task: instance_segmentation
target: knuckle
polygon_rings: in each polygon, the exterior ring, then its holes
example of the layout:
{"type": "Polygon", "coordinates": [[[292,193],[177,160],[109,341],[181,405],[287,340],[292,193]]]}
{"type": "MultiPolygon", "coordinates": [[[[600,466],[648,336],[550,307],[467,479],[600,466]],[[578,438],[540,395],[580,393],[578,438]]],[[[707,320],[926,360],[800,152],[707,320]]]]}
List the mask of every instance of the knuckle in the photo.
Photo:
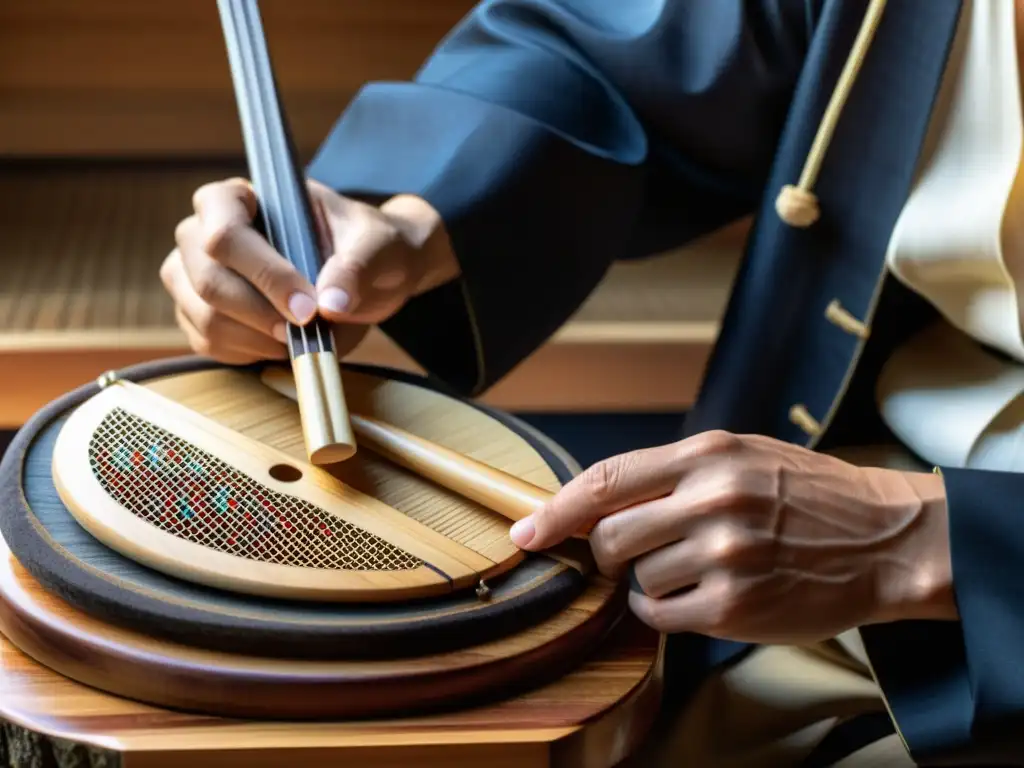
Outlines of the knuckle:
{"type": "Polygon", "coordinates": [[[191,345],[194,352],[199,355],[205,357],[216,358],[216,352],[212,344],[207,338],[200,336],[200,337],[191,339],[191,345]]]}
{"type": "Polygon", "coordinates": [[[738,615],[739,591],[734,581],[728,578],[723,578],[718,581],[715,590],[715,599],[709,609],[706,617],[704,630],[709,634],[721,636],[728,634],[733,626],[738,615]]]}
{"type": "Polygon", "coordinates": [[[726,462],[709,470],[703,481],[705,490],[698,505],[701,512],[714,515],[739,511],[759,507],[765,499],[760,474],[756,467],[745,466],[740,462],[726,462]]]}
{"type": "Polygon", "coordinates": [[[249,179],[241,176],[233,176],[222,181],[220,184],[226,188],[236,188],[245,191],[251,189],[251,184],[249,179]]]}
{"type": "Polygon", "coordinates": [[[218,315],[211,307],[207,306],[193,316],[192,321],[193,325],[198,333],[205,339],[213,343],[214,339],[218,333],[218,315]]]}
{"type": "Polygon", "coordinates": [[[720,566],[726,566],[743,559],[753,548],[755,544],[752,536],[746,531],[730,525],[725,525],[717,528],[710,532],[708,540],[708,553],[711,559],[720,566]]]}
{"type": "Polygon", "coordinates": [[[222,259],[231,252],[233,245],[237,241],[243,226],[237,222],[230,221],[220,224],[207,234],[204,241],[204,251],[212,257],[222,259]]]}
{"type": "Polygon", "coordinates": [[[400,241],[400,234],[393,224],[377,215],[361,215],[353,218],[352,249],[368,259],[373,259],[386,254],[400,241]]]}
{"type": "Polygon", "coordinates": [[[748,485],[741,473],[731,470],[724,471],[718,482],[718,486],[715,492],[712,506],[716,509],[722,511],[731,509],[748,504],[750,495],[748,485]]]}
{"type": "Polygon", "coordinates": [[[733,452],[739,449],[742,444],[742,439],[733,433],[723,430],[710,430],[695,437],[695,446],[696,452],[702,455],[712,455],[733,452]]]}
{"type": "Polygon", "coordinates": [[[716,637],[721,637],[728,634],[729,621],[723,609],[719,607],[710,610],[700,629],[701,634],[716,637]]]}
{"type": "Polygon", "coordinates": [[[194,233],[198,226],[198,219],[194,216],[190,216],[179,221],[175,228],[174,235],[175,243],[180,247],[186,247],[186,244],[191,242],[194,233]]]}
{"type": "Polygon", "coordinates": [[[581,476],[581,484],[590,499],[598,503],[606,501],[612,498],[623,474],[623,461],[617,457],[598,462],[586,470],[581,476]]]}
{"type": "Polygon", "coordinates": [[[672,633],[675,628],[671,613],[666,606],[666,602],[656,599],[640,600],[633,610],[642,622],[651,628],[662,633],[672,633]]]}
{"type": "Polygon", "coordinates": [[[166,290],[170,292],[174,282],[175,273],[177,265],[180,260],[180,255],[177,250],[173,250],[163,261],[159,269],[159,277],[166,290]]]}
{"type": "Polygon", "coordinates": [[[265,296],[272,297],[285,294],[290,286],[290,274],[283,265],[264,263],[255,264],[249,273],[248,282],[265,296]]]}
{"type": "Polygon", "coordinates": [[[225,185],[225,181],[215,181],[202,184],[193,192],[192,199],[192,203],[193,209],[198,211],[202,206],[204,202],[207,198],[223,189],[225,185]]]}
{"type": "Polygon", "coordinates": [[[212,346],[219,348],[223,347],[226,340],[226,329],[227,325],[224,316],[212,311],[209,318],[204,324],[203,334],[212,346]]]}
{"type": "Polygon", "coordinates": [[[373,222],[372,227],[376,241],[380,243],[380,248],[394,248],[403,249],[407,244],[405,233],[392,219],[383,215],[378,212],[373,222]]]}
{"type": "Polygon", "coordinates": [[[599,520],[592,529],[589,536],[592,551],[602,571],[622,563],[624,559],[625,541],[623,534],[623,526],[618,516],[613,515],[599,520]]]}
{"type": "Polygon", "coordinates": [[[216,305],[220,301],[223,291],[221,276],[218,270],[210,268],[204,268],[197,271],[192,280],[193,288],[195,292],[203,302],[209,305],[216,305]]]}

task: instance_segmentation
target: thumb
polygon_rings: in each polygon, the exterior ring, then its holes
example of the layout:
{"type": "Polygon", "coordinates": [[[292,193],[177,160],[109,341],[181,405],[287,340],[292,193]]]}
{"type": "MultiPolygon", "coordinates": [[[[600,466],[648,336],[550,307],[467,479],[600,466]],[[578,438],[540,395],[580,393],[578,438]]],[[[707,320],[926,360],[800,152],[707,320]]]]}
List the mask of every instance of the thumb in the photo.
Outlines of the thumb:
{"type": "Polygon", "coordinates": [[[680,452],[677,445],[666,445],[617,455],[593,465],[561,488],[538,512],[517,522],[509,532],[513,542],[522,549],[537,551],[553,546],[578,533],[586,533],[602,518],[639,503],[670,494],[679,482],[681,470],[680,452]]]}

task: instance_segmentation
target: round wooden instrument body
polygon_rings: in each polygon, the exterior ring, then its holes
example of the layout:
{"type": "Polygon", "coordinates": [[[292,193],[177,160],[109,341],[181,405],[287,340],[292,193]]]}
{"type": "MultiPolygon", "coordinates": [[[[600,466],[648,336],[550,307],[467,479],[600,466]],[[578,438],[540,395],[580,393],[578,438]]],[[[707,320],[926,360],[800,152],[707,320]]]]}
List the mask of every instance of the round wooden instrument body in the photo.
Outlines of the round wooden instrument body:
{"type": "MultiPolygon", "coordinates": [[[[551,556],[519,553],[509,539],[507,519],[443,489],[366,451],[331,469],[342,482],[390,506],[419,523],[503,566],[506,572],[489,584],[487,600],[471,589],[444,596],[387,604],[293,601],[233,593],[183,580],[147,567],[104,546],[77,523],[57,494],[51,471],[53,447],[67,416],[101,390],[93,383],[43,408],[19,433],[0,466],[0,531],[18,561],[47,589],[98,620],[165,641],[219,652],[302,659],[378,659],[441,653],[516,635],[558,614],[583,595],[589,580],[575,567],[551,556]]],[[[344,368],[345,391],[352,411],[373,416],[554,491],[575,469],[556,446],[509,417],[441,393],[416,376],[361,367],[344,368]]],[[[119,374],[239,433],[302,461],[304,448],[297,405],[261,384],[257,370],[227,368],[191,358],[141,366],[119,374]]],[[[606,598],[622,610],[622,595],[616,592],[606,598]]]]}
{"type": "MultiPolygon", "coordinates": [[[[335,468],[341,480],[496,562],[518,561],[493,582],[485,599],[473,591],[401,603],[319,603],[279,600],[218,590],[150,569],[107,548],[83,529],[62,503],[49,471],[53,446],[68,415],[97,394],[90,385],[43,410],[19,434],[2,466],[5,494],[0,522],[0,630],[24,652],[57,672],[101,690],[156,705],[212,715],[280,719],[364,718],[453,707],[514,693],[566,674],[600,646],[624,615],[624,589],[598,576],[587,577],[569,558],[520,553],[508,539],[508,520],[365,452],[335,468]]],[[[437,392],[413,377],[365,368],[344,371],[352,410],[382,419],[552,490],[573,473],[570,461],[559,458],[557,447],[511,419],[437,392]]],[[[234,369],[187,360],[123,371],[122,376],[301,461],[303,446],[296,405],[262,384],[257,371],[234,369]]]]}

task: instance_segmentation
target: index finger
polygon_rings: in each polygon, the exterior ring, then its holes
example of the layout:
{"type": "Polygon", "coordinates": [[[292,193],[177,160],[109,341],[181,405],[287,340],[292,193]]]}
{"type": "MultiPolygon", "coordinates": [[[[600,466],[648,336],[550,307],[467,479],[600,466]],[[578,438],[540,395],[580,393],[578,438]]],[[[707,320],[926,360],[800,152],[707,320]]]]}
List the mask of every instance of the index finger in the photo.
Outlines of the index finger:
{"type": "Polygon", "coordinates": [[[297,324],[304,324],[310,321],[316,313],[315,291],[312,285],[251,226],[258,208],[257,198],[250,184],[241,178],[203,185],[193,196],[193,204],[201,226],[204,251],[221,264],[242,276],[267,299],[282,316],[297,324]]]}
{"type": "Polygon", "coordinates": [[[513,540],[520,548],[533,551],[548,548],[576,534],[589,531],[599,519],[628,507],[669,494],[677,484],[682,470],[679,444],[670,444],[617,455],[593,465],[564,486],[536,513],[517,522],[510,531],[513,540]]]}
{"type": "Polygon", "coordinates": [[[635,451],[612,457],[594,465],[568,483],[538,512],[517,522],[510,531],[513,541],[521,548],[533,551],[555,545],[577,533],[589,531],[598,520],[631,506],[666,496],[673,491],[686,473],[706,461],[709,457],[734,455],[743,448],[743,441],[737,436],[721,430],[709,430],[670,444],[635,451]]]}

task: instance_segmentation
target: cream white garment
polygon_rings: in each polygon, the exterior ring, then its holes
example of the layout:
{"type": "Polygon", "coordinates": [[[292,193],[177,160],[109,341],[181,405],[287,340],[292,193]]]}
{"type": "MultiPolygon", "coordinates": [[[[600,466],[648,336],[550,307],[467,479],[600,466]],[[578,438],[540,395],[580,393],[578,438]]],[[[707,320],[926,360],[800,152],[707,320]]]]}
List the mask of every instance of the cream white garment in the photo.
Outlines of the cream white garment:
{"type": "Polygon", "coordinates": [[[879,407],[884,420],[905,444],[932,464],[1024,471],[1024,455],[1018,445],[1024,438],[1024,349],[1019,294],[1024,285],[1024,176],[1021,172],[1024,131],[1014,3],[1010,0],[966,0],[923,151],[919,175],[893,232],[886,261],[891,273],[938,309],[946,322],[919,335],[890,359],[878,383],[879,407]],[[983,343],[1010,356],[1009,362],[985,350],[983,343]]]}
{"type": "Polygon", "coordinates": [[[878,380],[880,415],[900,441],[933,465],[1009,471],[1024,471],[1024,366],[1003,360],[987,351],[974,341],[946,324],[927,329],[894,354],[878,380]]]}

